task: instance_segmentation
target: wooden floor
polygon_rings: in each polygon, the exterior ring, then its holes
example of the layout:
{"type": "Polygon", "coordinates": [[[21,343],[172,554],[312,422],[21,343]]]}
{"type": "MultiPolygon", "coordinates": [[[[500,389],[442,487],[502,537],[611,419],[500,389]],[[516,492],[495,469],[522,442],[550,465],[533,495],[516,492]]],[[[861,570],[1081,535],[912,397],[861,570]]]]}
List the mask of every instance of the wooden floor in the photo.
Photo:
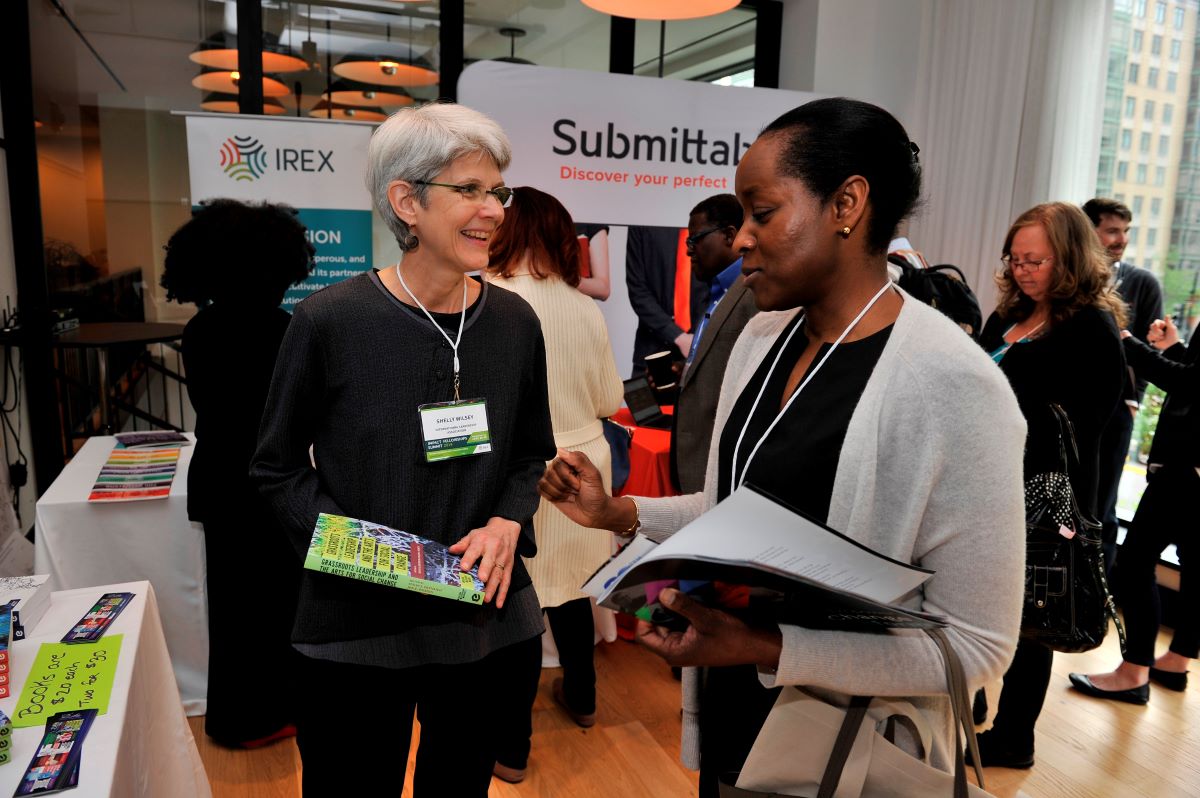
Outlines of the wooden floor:
{"type": "MultiPolygon", "coordinates": [[[[1104,646],[1093,653],[1056,656],[1052,682],[1038,729],[1036,767],[1029,771],[985,770],[988,789],[1001,798],[1024,795],[1034,798],[1200,798],[1200,672],[1193,673],[1191,691],[1181,694],[1156,689],[1147,707],[1090,699],[1068,688],[1067,672],[1106,670],[1119,661],[1115,635],[1110,635],[1104,646]]],[[[679,686],[664,663],[633,643],[619,641],[597,648],[598,724],[590,730],[579,729],[552,703],[549,685],[557,670],[544,671],[533,717],[534,737],[528,778],[517,786],[493,780],[489,798],[672,798],[696,795],[696,776],[679,765],[679,686]]],[[[231,751],[214,746],[202,733],[202,718],[192,718],[192,726],[216,798],[296,798],[299,794],[300,758],[291,740],[254,752],[231,751]]],[[[411,796],[412,757],[403,796],[411,796]]],[[[1159,650],[1165,650],[1168,638],[1162,637],[1159,650]]]]}

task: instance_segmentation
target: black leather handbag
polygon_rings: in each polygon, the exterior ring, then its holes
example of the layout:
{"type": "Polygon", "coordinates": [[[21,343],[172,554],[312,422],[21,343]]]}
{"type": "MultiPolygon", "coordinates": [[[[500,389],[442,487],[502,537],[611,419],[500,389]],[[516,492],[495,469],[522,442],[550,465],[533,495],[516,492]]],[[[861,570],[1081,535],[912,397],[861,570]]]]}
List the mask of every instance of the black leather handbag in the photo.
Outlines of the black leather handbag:
{"type": "Polygon", "coordinates": [[[1079,459],[1072,425],[1064,410],[1056,403],[1049,406],[1058,423],[1060,470],[1043,472],[1030,477],[1025,484],[1027,543],[1024,602],[1021,634],[1056,651],[1071,653],[1087,651],[1097,647],[1104,641],[1110,617],[1116,624],[1124,651],[1125,635],[1105,578],[1099,523],[1084,514],[1078,506],[1069,477],[1071,462],[1078,468],[1079,459]]]}

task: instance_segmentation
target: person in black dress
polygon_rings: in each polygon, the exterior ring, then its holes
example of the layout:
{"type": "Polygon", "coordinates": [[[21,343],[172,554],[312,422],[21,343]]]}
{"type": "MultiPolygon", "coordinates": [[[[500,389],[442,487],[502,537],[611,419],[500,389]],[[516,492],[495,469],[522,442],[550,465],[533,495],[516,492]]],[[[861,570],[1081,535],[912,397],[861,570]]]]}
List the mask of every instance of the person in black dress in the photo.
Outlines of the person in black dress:
{"type": "Polygon", "coordinates": [[[1141,499],[1127,537],[1118,552],[1117,591],[1128,632],[1127,650],[1115,671],[1098,675],[1070,674],[1070,682],[1078,690],[1092,696],[1144,705],[1149,699],[1149,681],[1173,691],[1186,690],[1188,665],[1200,652],[1200,616],[1197,612],[1196,585],[1190,566],[1195,537],[1193,517],[1200,488],[1200,354],[1200,337],[1194,333],[1186,347],[1180,342],[1173,322],[1168,318],[1154,322],[1148,337],[1158,352],[1123,330],[1125,353],[1137,376],[1165,389],[1169,394],[1162,408],[1149,455],[1147,487],[1141,499]],[[1164,547],[1175,542],[1180,566],[1180,586],[1176,625],[1168,652],[1155,658],[1154,651],[1160,624],[1160,610],[1156,571],[1164,547]]]}
{"type": "MultiPolygon", "coordinates": [[[[1002,255],[1003,268],[996,278],[1000,293],[997,309],[986,321],[979,341],[1008,377],[1028,425],[1024,467],[1025,478],[1059,468],[1059,431],[1050,404],[1060,405],[1072,423],[1079,454],[1079,467],[1069,471],[1079,508],[1089,519],[1097,516],[1098,441],[1123,395],[1128,378],[1117,327],[1125,318],[1124,306],[1110,285],[1111,267],[1092,224],[1079,208],[1062,202],[1035,206],[1016,219],[1006,238],[1002,255]]],[[[1028,768],[1033,765],[1034,728],[1046,695],[1054,652],[1045,646],[1022,637],[1005,679],[993,728],[978,737],[982,766],[1028,768]]]]}
{"type": "Polygon", "coordinates": [[[188,475],[188,518],[204,525],[206,549],[210,644],[206,734],[226,746],[252,747],[294,733],[295,697],[283,682],[246,679],[249,665],[285,674],[294,669],[290,638],[300,571],[282,532],[248,475],[276,357],[291,316],[280,307],[286,288],[305,279],[313,267],[314,250],[293,208],[267,203],[252,205],[220,198],[206,204],[169,239],[162,283],[169,300],[194,303],[201,308],[184,329],[182,347],[189,397],[196,413],[196,444],[188,475]]]}

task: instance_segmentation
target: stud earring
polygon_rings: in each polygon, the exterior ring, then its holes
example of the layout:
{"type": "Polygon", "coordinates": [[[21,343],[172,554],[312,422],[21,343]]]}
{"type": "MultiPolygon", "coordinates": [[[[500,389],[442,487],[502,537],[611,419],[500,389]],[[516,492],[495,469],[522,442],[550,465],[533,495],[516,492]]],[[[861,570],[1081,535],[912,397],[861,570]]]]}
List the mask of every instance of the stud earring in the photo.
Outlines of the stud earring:
{"type": "Polygon", "coordinates": [[[851,228],[848,226],[844,226],[838,233],[844,238],[848,238],[851,233],[851,228]]]}

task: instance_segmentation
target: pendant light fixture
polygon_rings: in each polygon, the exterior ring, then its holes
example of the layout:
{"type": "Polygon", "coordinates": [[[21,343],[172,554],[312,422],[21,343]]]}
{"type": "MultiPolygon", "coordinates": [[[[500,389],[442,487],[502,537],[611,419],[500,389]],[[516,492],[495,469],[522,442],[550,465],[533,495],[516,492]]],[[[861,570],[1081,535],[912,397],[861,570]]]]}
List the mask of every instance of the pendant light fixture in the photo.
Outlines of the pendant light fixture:
{"type": "Polygon", "coordinates": [[[336,103],[330,105],[327,100],[322,100],[308,113],[309,117],[349,121],[382,122],[389,117],[378,107],[372,108],[343,106],[336,103]]]}
{"type": "MultiPolygon", "coordinates": [[[[236,71],[218,70],[204,70],[192,80],[192,85],[203,91],[237,95],[239,91],[240,73],[236,71]]],[[[290,94],[288,87],[277,79],[264,75],[262,80],[263,92],[263,97],[281,97],[290,94]]]]}
{"type": "Polygon", "coordinates": [[[597,11],[614,16],[636,19],[661,20],[677,20],[699,18],[719,14],[739,6],[739,0],[582,0],[583,4],[597,11]]]}
{"type": "MultiPolygon", "coordinates": [[[[409,17],[409,41],[407,45],[408,57],[403,61],[391,54],[352,53],[343,57],[332,70],[337,76],[362,83],[390,86],[424,86],[438,84],[439,76],[428,60],[414,55],[413,42],[412,17],[409,17]]],[[[387,40],[390,45],[390,23],[387,27],[387,40]]]]}
{"type": "MultiPolygon", "coordinates": [[[[213,92],[205,95],[201,103],[201,108],[206,111],[228,113],[240,113],[239,99],[237,94],[213,92]]],[[[282,115],[286,113],[284,106],[275,98],[265,97],[262,113],[266,115],[282,115]]]]}
{"type": "Polygon", "coordinates": [[[326,100],[331,100],[335,105],[358,107],[362,108],[395,107],[410,105],[414,103],[413,97],[402,89],[386,88],[342,79],[335,82],[321,96],[326,100]]]}
{"type": "Polygon", "coordinates": [[[515,57],[515,40],[526,35],[527,32],[523,29],[515,27],[505,27],[499,29],[498,33],[502,35],[510,38],[510,52],[509,56],[496,58],[491,60],[508,63],[535,65],[532,61],[522,58],[515,57]]]}
{"type": "MultiPolygon", "coordinates": [[[[238,69],[238,52],[236,35],[226,32],[219,32],[205,40],[189,56],[190,60],[202,66],[227,71],[234,71],[238,69]]],[[[264,32],[263,37],[262,66],[264,72],[275,73],[283,73],[307,69],[308,65],[305,60],[294,55],[290,49],[281,45],[274,34],[264,32]]]]}

